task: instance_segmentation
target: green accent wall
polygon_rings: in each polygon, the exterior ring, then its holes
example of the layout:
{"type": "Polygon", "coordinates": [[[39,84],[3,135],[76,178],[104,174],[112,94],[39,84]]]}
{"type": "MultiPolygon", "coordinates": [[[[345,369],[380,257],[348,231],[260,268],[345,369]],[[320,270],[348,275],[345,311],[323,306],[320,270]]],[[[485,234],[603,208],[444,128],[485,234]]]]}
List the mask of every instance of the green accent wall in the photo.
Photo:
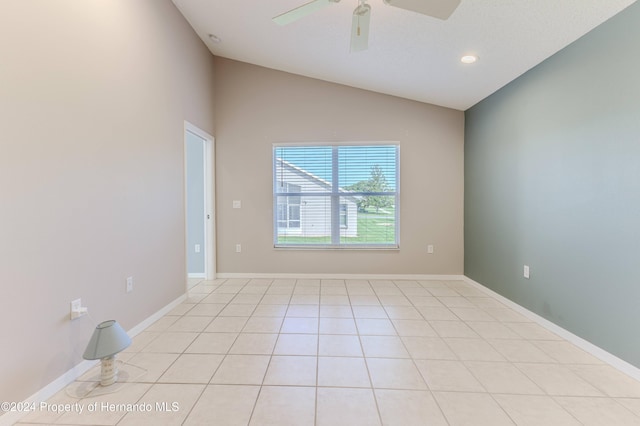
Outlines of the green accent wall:
{"type": "Polygon", "coordinates": [[[465,112],[465,275],[562,327],[640,368],[640,3],[636,3],[465,112]],[[523,278],[524,264],[531,267],[531,279],[523,278]]]}

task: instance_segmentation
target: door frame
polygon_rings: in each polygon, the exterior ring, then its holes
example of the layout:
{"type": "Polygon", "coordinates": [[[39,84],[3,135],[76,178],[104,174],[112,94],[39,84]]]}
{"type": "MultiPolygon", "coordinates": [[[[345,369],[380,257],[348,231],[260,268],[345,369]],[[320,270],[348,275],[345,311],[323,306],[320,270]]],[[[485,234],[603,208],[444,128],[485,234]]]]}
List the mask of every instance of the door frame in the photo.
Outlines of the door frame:
{"type": "MultiPolygon", "coordinates": [[[[184,246],[185,266],[187,265],[187,228],[187,166],[187,134],[190,133],[195,135],[204,140],[204,172],[205,222],[204,226],[205,232],[204,254],[205,262],[205,280],[212,280],[216,278],[216,264],[215,260],[216,256],[215,209],[215,173],[214,169],[215,161],[215,141],[214,137],[186,120],[184,121],[183,142],[184,170],[184,217],[185,241],[184,246]]],[[[185,282],[188,290],[189,286],[188,271],[185,267],[185,282]]]]}

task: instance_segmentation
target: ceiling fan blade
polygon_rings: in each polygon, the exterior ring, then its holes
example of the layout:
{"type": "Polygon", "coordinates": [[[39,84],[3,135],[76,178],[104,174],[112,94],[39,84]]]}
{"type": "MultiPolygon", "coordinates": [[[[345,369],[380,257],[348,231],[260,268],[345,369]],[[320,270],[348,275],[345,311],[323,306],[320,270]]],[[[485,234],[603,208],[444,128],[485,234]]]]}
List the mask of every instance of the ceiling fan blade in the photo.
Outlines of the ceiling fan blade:
{"type": "Polygon", "coordinates": [[[367,50],[368,46],[369,30],[371,14],[371,8],[369,5],[362,3],[355,9],[352,20],[351,45],[350,51],[352,52],[367,50]]]}
{"type": "Polygon", "coordinates": [[[280,25],[286,25],[302,18],[310,14],[327,6],[332,3],[336,3],[341,0],[314,0],[312,1],[272,18],[273,21],[280,25]]]}
{"type": "Polygon", "coordinates": [[[411,11],[430,16],[443,20],[447,20],[460,4],[461,0],[384,0],[384,3],[402,9],[411,11]]]}

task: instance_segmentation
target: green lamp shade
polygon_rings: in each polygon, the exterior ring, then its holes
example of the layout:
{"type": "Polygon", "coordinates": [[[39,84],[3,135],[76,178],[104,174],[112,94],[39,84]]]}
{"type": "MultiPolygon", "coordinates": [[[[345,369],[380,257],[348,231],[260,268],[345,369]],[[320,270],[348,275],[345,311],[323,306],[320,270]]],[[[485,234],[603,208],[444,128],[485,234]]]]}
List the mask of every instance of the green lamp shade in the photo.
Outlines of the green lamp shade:
{"type": "Polygon", "coordinates": [[[88,360],[103,359],[114,355],[127,348],[131,343],[131,339],[118,323],[114,320],[109,320],[101,323],[96,327],[84,353],[83,358],[88,360]]]}

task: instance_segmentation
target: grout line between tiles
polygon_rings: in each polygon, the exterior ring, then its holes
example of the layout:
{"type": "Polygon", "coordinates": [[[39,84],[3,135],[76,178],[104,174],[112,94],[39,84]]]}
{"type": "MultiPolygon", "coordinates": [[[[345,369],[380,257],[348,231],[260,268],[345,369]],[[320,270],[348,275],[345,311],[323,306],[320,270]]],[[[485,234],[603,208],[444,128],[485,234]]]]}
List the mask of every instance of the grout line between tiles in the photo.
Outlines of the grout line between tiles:
{"type": "MultiPolygon", "coordinates": [[[[233,331],[235,337],[224,353],[213,355],[221,355],[221,360],[211,375],[208,382],[199,384],[204,385],[202,390],[184,418],[185,423],[209,386],[225,386],[225,384],[215,384],[211,382],[229,355],[256,355],[254,354],[230,354],[231,350],[242,334],[275,334],[276,338],[270,353],[268,362],[258,389],[249,417],[249,422],[253,419],[256,412],[257,405],[264,388],[267,374],[272,365],[277,345],[281,336],[289,334],[315,335],[316,346],[315,357],[316,361],[315,372],[315,401],[314,424],[318,424],[318,406],[319,388],[352,389],[370,389],[373,395],[378,418],[382,423],[382,414],[376,391],[381,390],[397,390],[416,391],[416,389],[403,389],[383,387],[375,387],[369,366],[369,359],[398,359],[387,356],[367,356],[364,350],[363,338],[370,335],[361,333],[361,325],[357,324],[360,319],[377,319],[371,318],[356,317],[356,308],[362,306],[379,306],[386,315],[386,320],[390,322],[395,332],[394,336],[398,337],[402,346],[409,356],[401,359],[409,359],[426,386],[426,391],[430,394],[444,419],[449,422],[440,404],[434,394],[434,390],[430,388],[429,384],[418,367],[417,361],[423,359],[409,352],[407,341],[403,338],[418,337],[426,337],[424,336],[401,336],[398,329],[399,324],[393,321],[403,320],[404,315],[403,308],[411,308],[418,312],[421,319],[415,321],[421,321],[430,326],[430,322],[417,304],[413,297],[421,297],[422,292],[413,289],[423,289],[433,297],[434,301],[438,301],[457,319],[443,320],[441,321],[458,321],[470,328],[470,323],[484,322],[500,324],[506,326],[514,322],[505,320],[508,307],[504,306],[505,312],[499,311],[491,312],[487,306],[478,306],[474,303],[486,303],[479,300],[471,300],[473,296],[466,296],[467,290],[453,282],[431,281],[424,283],[420,281],[406,280],[386,281],[380,280],[366,281],[367,286],[359,285],[350,286],[349,280],[332,281],[318,280],[318,303],[313,304],[316,308],[317,324],[313,333],[282,333],[286,318],[299,318],[297,317],[287,317],[297,288],[302,289],[306,287],[316,287],[315,283],[302,280],[294,280],[290,290],[279,290],[278,287],[289,288],[289,285],[275,285],[278,280],[262,280],[258,281],[233,279],[221,281],[214,286],[209,284],[206,289],[201,288],[197,290],[206,290],[207,292],[194,292],[193,296],[198,295],[199,300],[188,299],[182,304],[187,305],[193,305],[191,308],[179,315],[166,315],[162,318],[169,316],[183,318],[189,317],[188,313],[197,306],[209,304],[203,301],[211,295],[230,295],[227,301],[219,304],[224,305],[217,315],[191,315],[191,317],[210,317],[208,324],[202,329],[198,331],[183,330],[170,333],[193,333],[197,336],[180,352],[177,352],[177,357],[165,367],[154,382],[136,382],[150,385],[136,401],[142,400],[156,384],[165,384],[159,379],[184,355],[193,354],[186,352],[192,347],[199,337],[206,334],[225,333],[231,333],[227,331],[206,331],[217,318],[247,318],[239,331],[233,331]],[[320,358],[320,339],[321,335],[336,336],[358,336],[359,349],[362,353],[361,357],[364,361],[369,382],[369,387],[343,386],[319,386],[320,358]],[[323,316],[323,306],[348,307],[344,305],[328,305],[323,303],[323,295],[330,297],[324,300],[338,302],[344,295],[349,304],[348,308],[355,328],[355,334],[343,334],[330,329],[331,333],[320,333],[322,318],[332,318],[345,319],[341,312],[342,309],[337,309],[333,312],[327,311],[331,316],[323,316]],[[264,303],[266,295],[270,294],[270,290],[273,290],[273,295],[286,295],[287,303],[280,303],[275,305],[287,305],[283,316],[255,316],[258,306],[272,306],[272,304],[264,303]],[[461,304],[463,300],[474,305],[473,308],[486,313],[496,321],[475,321],[471,319],[465,320],[453,311],[459,308],[455,304],[461,304]],[[247,326],[253,318],[279,318],[281,321],[277,331],[250,331],[247,326]],[[230,305],[254,305],[246,316],[225,316],[220,314],[230,305]],[[353,302],[368,301],[367,299],[358,299],[359,293],[365,293],[369,291],[373,293],[366,296],[375,296],[378,305],[354,305],[353,302]],[[451,306],[447,305],[440,300],[447,297],[460,297],[460,300],[450,299],[446,300],[451,306]],[[233,303],[239,300],[250,301],[257,299],[257,303],[233,303]],[[403,306],[404,300],[394,298],[401,295],[411,305],[403,306]],[[449,292],[444,289],[457,293],[457,296],[451,296],[449,292]],[[390,312],[399,318],[390,319],[390,312]],[[394,289],[399,291],[399,295],[383,293],[395,293],[394,289]],[[337,288],[344,288],[344,294],[337,288]],[[355,294],[351,294],[350,288],[352,288],[355,294]],[[245,298],[239,295],[251,296],[245,298]],[[499,318],[494,318],[496,314],[499,318]],[[429,291],[432,287],[433,292],[429,291]],[[393,309],[398,307],[402,309],[393,309]]],[[[566,395],[555,395],[546,391],[525,373],[521,366],[529,364],[548,366],[548,365],[561,367],[570,371],[582,380],[604,395],[592,397],[615,402],[619,406],[623,408],[637,418],[638,416],[621,403],[618,398],[609,396],[601,387],[570,369],[570,365],[607,365],[605,364],[592,364],[568,363],[557,360],[542,348],[538,348],[541,352],[549,356],[554,361],[544,362],[524,362],[512,361],[500,352],[495,345],[497,341],[503,340],[507,341],[514,340],[526,342],[533,344],[538,341],[553,341],[566,342],[565,339],[558,340],[554,339],[538,339],[526,337],[514,330],[512,331],[520,337],[516,339],[508,339],[492,338],[479,335],[472,339],[468,338],[445,337],[434,328],[435,336],[426,336],[430,338],[439,339],[461,365],[468,371],[471,376],[476,378],[483,390],[473,393],[484,394],[489,394],[491,398],[504,414],[515,423],[515,419],[510,416],[508,411],[499,403],[496,395],[502,394],[498,392],[489,392],[486,387],[468,367],[470,362],[477,362],[471,359],[463,359],[463,356],[454,350],[452,345],[457,339],[466,340],[476,340],[486,345],[501,356],[503,360],[494,359],[478,360],[478,362],[489,363],[506,363],[513,366],[542,390],[542,394],[537,396],[544,396],[550,398],[574,419],[576,417],[555,400],[566,395]]],[[[169,333],[170,324],[166,329],[158,332],[148,331],[149,335],[153,337],[136,351],[131,353],[131,357],[145,353],[144,349],[165,333],[169,333]]],[[[281,387],[312,387],[312,385],[295,385],[273,385],[281,387]]],[[[445,391],[452,393],[470,393],[462,390],[445,391]]],[[[196,383],[170,383],[174,385],[192,385],[196,383]]],[[[504,395],[529,395],[512,392],[504,395]]],[[[352,356],[336,356],[332,355],[329,357],[340,357],[355,358],[352,356]]],[[[430,358],[428,353],[425,360],[433,360],[439,358],[430,358]]],[[[205,281],[201,281],[193,286],[203,285],[205,281]]],[[[385,335],[384,333],[375,333],[370,336],[385,335]]],[[[529,329],[518,327],[523,333],[529,329]]],[[[430,303],[427,299],[418,299],[423,302],[430,303]]],[[[492,300],[497,300],[492,297],[481,297],[492,300]]],[[[256,386],[247,384],[233,386],[256,386]]],[[[126,415],[117,421],[122,422],[126,415]]],[[[300,355],[282,355],[296,357],[300,355]]],[[[576,394],[576,398],[585,397],[576,394]]],[[[407,314],[414,311],[407,309],[407,314]]],[[[227,299],[227,296],[222,296],[221,299],[227,299]]],[[[534,324],[530,320],[526,324],[534,324]]],[[[312,306],[304,304],[299,304],[303,306],[312,306]]],[[[300,294],[305,295],[307,290],[300,294]]],[[[270,300],[279,300],[278,297],[270,300]]],[[[264,312],[276,312],[276,310],[264,312]]],[[[252,322],[260,322],[259,319],[252,322]]],[[[210,352],[202,352],[203,355],[210,352]]],[[[304,312],[304,308],[299,308],[304,312]]],[[[215,300],[214,296],[211,300],[215,300]]]]}

